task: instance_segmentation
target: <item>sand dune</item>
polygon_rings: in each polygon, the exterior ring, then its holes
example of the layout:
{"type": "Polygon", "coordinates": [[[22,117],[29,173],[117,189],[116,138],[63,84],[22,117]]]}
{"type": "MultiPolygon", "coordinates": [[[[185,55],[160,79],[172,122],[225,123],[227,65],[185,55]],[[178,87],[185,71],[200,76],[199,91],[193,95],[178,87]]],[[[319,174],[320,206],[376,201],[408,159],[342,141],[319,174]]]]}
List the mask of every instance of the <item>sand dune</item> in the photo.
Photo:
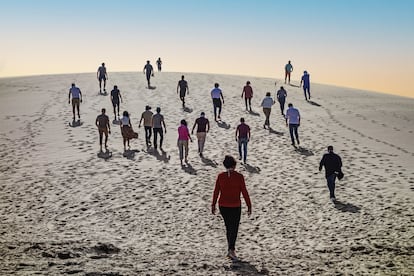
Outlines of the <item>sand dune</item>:
{"type": "Polygon", "coordinates": [[[113,124],[109,142],[110,153],[99,155],[98,134],[93,122],[104,106],[113,120],[110,97],[98,95],[98,85],[94,74],[61,75],[0,79],[1,158],[0,167],[0,275],[58,275],[63,274],[86,275],[414,275],[414,223],[413,212],[414,170],[414,99],[405,98],[316,84],[312,86],[312,102],[305,102],[301,88],[287,85],[288,101],[298,107],[302,115],[300,131],[301,147],[297,150],[290,145],[289,135],[277,105],[273,108],[271,118],[272,131],[262,129],[264,116],[259,105],[266,91],[275,92],[274,80],[254,77],[202,74],[186,74],[190,89],[185,111],[175,91],[181,73],[157,73],[153,81],[154,90],[146,89],[144,75],[136,73],[110,73],[109,86],[118,85],[124,99],[121,109],[129,111],[139,138],[131,141],[131,151],[124,157],[120,127],[113,124]],[[235,127],[242,115],[252,129],[252,138],[249,144],[248,165],[238,165],[237,169],[244,174],[253,205],[253,215],[248,219],[244,208],[236,249],[243,262],[234,265],[225,259],[226,245],[224,225],[220,216],[210,215],[210,204],[216,176],[223,169],[221,163],[225,154],[237,155],[237,146],[234,140],[235,127]],[[176,143],[178,126],[181,119],[186,119],[191,126],[202,110],[212,122],[212,128],[207,137],[205,159],[197,156],[197,142],[190,144],[189,165],[181,168],[176,143]],[[144,131],[136,126],[146,104],[162,108],[167,127],[164,148],[165,152],[148,150],[145,146],[144,131]],[[337,184],[338,205],[331,205],[323,173],[318,173],[318,163],[328,144],[332,144],[343,159],[345,178],[337,184]],[[71,125],[71,107],[67,101],[69,85],[74,81],[81,89],[85,98],[81,108],[81,125],[71,125]],[[225,97],[221,124],[214,123],[210,95],[214,82],[219,82],[225,97]],[[244,101],[240,98],[242,87],[248,79],[254,88],[253,113],[244,112],[244,101]]]}

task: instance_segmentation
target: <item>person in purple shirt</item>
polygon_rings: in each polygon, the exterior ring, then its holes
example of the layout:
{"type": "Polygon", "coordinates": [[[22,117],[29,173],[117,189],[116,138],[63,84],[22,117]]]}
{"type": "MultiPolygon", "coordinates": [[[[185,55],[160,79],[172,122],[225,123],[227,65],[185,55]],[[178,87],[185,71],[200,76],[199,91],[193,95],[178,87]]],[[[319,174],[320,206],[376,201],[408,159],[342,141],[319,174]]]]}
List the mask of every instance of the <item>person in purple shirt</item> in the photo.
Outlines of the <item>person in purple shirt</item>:
{"type": "Polygon", "coordinates": [[[247,143],[249,142],[250,138],[250,127],[246,124],[245,123],[245,119],[242,117],[240,120],[240,124],[237,126],[235,135],[236,140],[238,143],[239,156],[239,160],[242,160],[243,157],[243,162],[246,163],[247,155],[247,143]],[[243,149],[243,156],[242,153],[242,147],[243,149]]]}
{"type": "Polygon", "coordinates": [[[306,101],[310,100],[311,96],[310,95],[310,76],[307,71],[304,71],[304,75],[302,76],[300,85],[301,87],[303,82],[303,88],[306,101]],[[308,93],[308,97],[307,95],[308,93]]]}
{"type": "Polygon", "coordinates": [[[295,137],[298,145],[300,144],[299,139],[298,132],[298,128],[300,125],[300,114],[298,109],[294,108],[292,103],[288,103],[288,108],[286,112],[286,126],[289,126],[289,131],[293,147],[294,145],[295,147],[295,138],[294,140],[295,137]]]}

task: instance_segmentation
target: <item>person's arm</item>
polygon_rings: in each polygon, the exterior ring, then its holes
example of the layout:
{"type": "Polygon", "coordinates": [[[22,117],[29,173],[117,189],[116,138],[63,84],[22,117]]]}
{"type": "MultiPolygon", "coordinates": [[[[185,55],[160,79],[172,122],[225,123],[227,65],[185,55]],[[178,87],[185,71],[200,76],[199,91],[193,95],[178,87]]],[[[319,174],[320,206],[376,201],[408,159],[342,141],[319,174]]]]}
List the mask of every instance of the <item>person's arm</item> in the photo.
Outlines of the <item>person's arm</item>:
{"type": "Polygon", "coordinates": [[[179,92],[179,83],[178,81],[177,88],[177,95],[179,92]]]}
{"type": "Polygon", "coordinates": [[[144,66],[143,71],[144,75],[145,74],[146,66],[144,66]]]}
{"type": "Polygon", "coordinates": [[[319,166],[319,171],[321,171],[323,166],[324,166],[325,162],[325,155],[324,155],[321,160],[319,166]]]}
{"type": "Polygon", "coordinates": [[[120,92],[119,90],[119,94],[118,92],[121,102],[122,104],[123,102],[123,100],[120,92]]]}
{"type": "Polygon", "coordinates": [[[241,97],[243,98],[243,96],[245,92],[245,86],[242,91],[241,97]]]}
{"type": "Polygon", "coordinates": [[[167,133],[166,125],[165,124],[164,119],[162,119],[162,123],[164,127],[164,132],[167,133]]]}
{"type": "Polygon", "coordinates": [[[287,127],[288,125],[288,121],[289,115],[287,110],[285,118],[286,124],[287,127]]]}
{"type": "Polygon", "coordinates": [[[138,127],[139,127],[140,129],[141,125],[143,119],[143,115],[141,115],[141,116],[138,127]]]}
{"type": "Polygon", "coordinates": [[[97,78],[99,81],[99,69],[101,68],[98,68],[97,73],[97,78]]]}
{"type": "Polygon", "coordinates": [[[99,127],[98,124],[98,119],[99,115],[96,119],[95,125],[98,127],[99,127]]]}
{"type": "Polygon", "coordinates": [[[108,116],[107,125],[107,126],[109,134],[111,134],[111,130],[109,121],[109,117],[108,116]]]}
{"type": "Polygon", "coordinates": [[[68,100],[69,105],[70,103],[71,91],[69,89],[68,100]]]}
{"type": "Polygon", "coordinates": [[[251,137],[250,127],[248,131],[248,136],[247,137],[249,142],[251,137]]]}
{"type": "Polygon", "coordinates": [[[252,207],[250,198],[247,190],[246,187],[243,175],[241,177],[241,191],[246,204],[248,208],[248,209],[247,213],[250,218],[250,216],[252,211],[252,207]]]}
{"type": "Polygon", "coordinates": [[[207,125],[206,132],[209,132],[210,128],[210,125],[208,119],[207,121],[207,125]]]}
{"type": "Polygon", "coordinates": [[[302,77],[299,87],[302,87],[303,79],[303,77],[302,77]]]}
{"type": "Polygon", "coordinates": [[[106,70],[105,69],[105,74],[107,81],[109,79],[108,75],[106,70]]]}
{"type": "Polygon", "coordinates": [[[213,198],[212,200],[211,211],[214,216],[216,213],[216,205],[218,197],[220,193],[219,177],[217,177],[215,187],[213,194],[213,198]]]}
{"type": "Polygon", "coordinates": [[[342,161],[340,156],[338,154],[339,164],[339,169],[341,170],[342,165],[342,161]]]}
{"type": "Polygon", "coordinates": [[[80,97],[80,101],[82,104],[82,98],[83,100],[82,94],[80,88],[79,90],[80,97]]]}
{"type": "Polygon", "coordinates": [[[298,114],[298,125],[300,125],[301,117],[299,111],[298,114]]]}
{"type": "Polygon", "coordinates": [[[224,105],[224,98],[222,92],[220,92],[220,95],[222,99],[224,105]]]}
{"type": "Polygon", "coordinates": [[[189,89],[188,82],[186,85],[187,95],[189,95],[189,89]]]}
{"type": "Polygon", "coordinates": [[[197,124],[195,120],[193,127],[192,128],[191,134],[192,132],[192,135],[197,124]]]}
{"type": "Polygon", "coordinates": [[[189,138],[192,143],[193,141],[191,135],[190,137],[190,132],[188,131],[188,127],[187,130],[188,138],[189,138]]]}
{"type": "Polygon", "coordinates": [[[237,135],[239,131],[239,127],[236,128],[235,136],[235,140],[238,141],[237,135]]]}

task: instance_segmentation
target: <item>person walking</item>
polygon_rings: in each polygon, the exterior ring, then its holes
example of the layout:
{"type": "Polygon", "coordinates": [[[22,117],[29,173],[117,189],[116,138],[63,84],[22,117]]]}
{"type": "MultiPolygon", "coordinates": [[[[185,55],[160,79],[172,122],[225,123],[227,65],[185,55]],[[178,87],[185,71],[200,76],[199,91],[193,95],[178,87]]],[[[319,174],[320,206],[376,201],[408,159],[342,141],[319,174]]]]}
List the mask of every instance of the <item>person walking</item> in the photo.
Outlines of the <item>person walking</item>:
{"type": "Polygon", "coordinates": [[[138,128],[139,127],[140,129],[141,125],[142,121],[143,121],[145,133],[146,145],[147,147],[151,146],[152,127],[152,120],[153,112],[151,111],[151,107],[148,105],[146,105],[145,110],[142,114],[141,117],[138,128]]]}
{"type": "Polygon", "coordinates": [[[270,128],[270,119],[271,109],[273,105],[275,102],[271,96],[271,93],[267,91],[266,96],[262,101],[261,106],[263,107],[263,111],[265,115],[265,122],[263,126],[265,130],[267,125],[268,128],[270,128]]]}
{"type": "Polygon", "coordinates": [[[241,96],[243,99],[243,95],[244,95],[246,110],[252,112],[251,104],[251,100],[253,96],[253,90],[251,86],[250,85],[250,81],[247,81],[246,84],[243,89],[241,96]],[[249,110],[248,108],[249,105],[249,110]]]}
{"type": "Polygon", "coordinates": [[[221,116],[222,104],[224,104],[224,98],[221,90],[218,83],[215,83],[214,88],[211,92],[211,97],[213,101],[214,115],[215,120],[217,123],[217,117],[220,121],[221,120],[221,116]],[[218,110],[218,117],[217,114],[217,108],[218,110]]]}
{"type": "Polygon", "coordinates": [[[188,129],[186,120],[182,119],[184,120],[181,120],[181,124],[178,128],[178,138],[177,145],[179,149],[179,153],[181,166],[183,166],[183,158],[185,158],[185,162],[187,165],[188,161],[188,141],[189,139],[192,143],[192,139],[191,137],[188,129]]]}
{"type": "Polygon", "coordinates": [[[305,96],[306,101],[310,100],[311,96],[310,95],[310,76],[307,71],[304,71],[304,73],[301,79],[301,81],[300,85],[301,87],[303,82],[304,97],[305,96]]]}
{"type": "Polygon", "coordinates": [[[119,111],[120,107],[120,101],[122,104],[122,97],[120,91],[117,86],[118,85],[114,85],[114,87],[112,91],[111,92],[111,102],[112,102],[115,119],[116,121],[117,117],[116,114],[119,114],[118,115],[118,120],[120,117],[119,111]],[[116,112],[117,110],[117,113],[116,112]]]}
{"type": "Polygon", "coordinates": [[[298,109],[294,108],[292,103],[288,103],[288,109],[286,113],[286,126],[289,126],[289,131],[291,139],[292,145],[295,146],[295,137],[298,145],[301,143],[299,141],[298,128],[300,125],[300,118],[301,120],[300,114],[298,109]]]}
{"type": "Polygon", "coordinates": [[[247,155],[247,145],[250,139],[251,134],[250,132],[250,128],[246,123],[245,125],[245,120],[242,116],[242,118],[240,118],[240,124],[237,126],[235,135],[236,141],[237,143],[238,141],[239,160],[242,160],[243,157],[243,163],[246,163],[247,155]],[[242,153],[242,149],[243,147],[243,151],[242,153]]]}
{"type": "Polygon", "coordinates": [[[279,90],[277,92],[276,96],[280,105],[281,113],[284,116],[285,103],[287,95],[287,93],[283,86],[281,86],[279,90]]]}
{"type": "Polygon", "coordinates": [[[162,68],[161,69],[162,63],[161,58],[159,57],[156,62],[157,64],[158,72],[161,72],[162,68]]]}
{"type": "Polygon", "coordinates": [[[105,148],[107,151],[108,147],[107,145],[108,137],[108,133],[111,134],[109,119],[109,117],[104,113],[106,113],[106,109],[102,107],[101,114],[97,116],[96,121],[95,123],[98,129],[99,134],[100,152],[102,152],[102,143],[104,133],[105,135],[105,148]]]}
{"type": "Polygon", "coordinates": [[[248,208],[247,214],[250,218],[252,211],[252,206],[248,191],[247,191],[245,183],[244,176],[235,170],[236,162],[232,156],[226,155],[223,164],[226,170],[226,171],[219,174],[217,178],[213,195],[211,210],[212,214],[216,215],[216,205],[218,200],[219,209],[225,223],[228,248],[227,256],[234,261],[238,261],[235,250],[235,246],[237,238],[241,214],[241,204],[240,195],[241,193],[248,208]]]}
{"type": "Polygon", "coordinates": [[[121,133],[123,138],[124,152],[126,151],[126,143],[128,146],[129,149],[130,147],[130,139],[138,138],[138,134],[134,132],[132,126],[129,113],[127,111],[123,111],[123,116],[120,121],[121,121],[120,127],[121,129],[121,133]]]}
{"type": "Polygon", "coordinates": [[[286,83],[287,78],[288,80],[289,85],[290,83],[291,72],[293,71],[293,67],[290,60],[289,59],[288,64],[285,65],[285,85],[286,83]]]}
{"type": "Polygon", "coordinates": [[[158,107],[156,109],[156,114],[153,115],[152,118],[153,136],[154,134],[153,145],[156,150],[157,148],[157,142],[158,134],[160,137],[160,148],[162,151],[163,137],[163,126],[164,128],[164,132],[167,133],[166,124],[165,126],[164,117],[161,113],[160,115],[161,109],[162,108],[158,107]]]}
{"type": "Polygon", "coordinates": [[[105,63],[102,63],[100,67],[98,68],[97,73],[97,78],[99,82],[100,93],[102,93],[102,80],[104,83],[104,93],[106,93],[106,80],[108,80],[108,76],[107,71],[105,65],[105,63]]]}
{"type": "Polygon", "coordinates": [[[205,117],[205,113],[201,111],[200,117],[196,119],[194,124],[192,128],[191,134],[195,133],[194,132],[195,127],[197,126],[197,130],[196,134],[198,142],[198,150],[199,156],[203,158],[204,145],[205,143],[206,135],[209,131],[210,127],[209,120],[205,117]]]}
{"type": "Polygon", "coordinates": [[[328,153],[325,153],[322,158],[320,162],[319,169],[320,172],[324,166],[325,168],[325,176],[327,181],[327,185],[330,193],[330,199],[334,204],[336,203],[335,190],[335,179],[338,177],[339,180],[342,179],[343,175],[341,167],[342,167],[342,162],[341,157],[333,152],[333,146],[328,146],[327,151],[328,149],[328,153]]]}
{"type": "Polygon", "coordinates": [[[151,75],[153,78],[154,74],[154,71],[152,65],[151,66],[149,59],[143,69],[143,73],[146,74],[147,83],[148,85],[148,89],[152,88],[151,87],[150,82],[151,75]]]}
{"type": "Polygon", "coordinates": [[[80,121],[80,103],[82,103],[82,95],[81,91],[77,86],[76,88],[75,83],[72,83],[71,87],[69,90],[69,105],[71,101],[71,95],[72,97],[72,107],[73,117],[73,121],[75,121],[75,107],[76,109],[78,114],[78,118],[80,121]]]}
{"type": "Polygon", "coordinates": [[[185,106],[185,98],[186,94],[189,94],[189,89],[188,84],[186,80],[184,80],[184,75],[182,75],[180,81],[178,81],[177,90],[177,94],[179,94],[180,100],[181,98],[183,109],[185,106]]]}

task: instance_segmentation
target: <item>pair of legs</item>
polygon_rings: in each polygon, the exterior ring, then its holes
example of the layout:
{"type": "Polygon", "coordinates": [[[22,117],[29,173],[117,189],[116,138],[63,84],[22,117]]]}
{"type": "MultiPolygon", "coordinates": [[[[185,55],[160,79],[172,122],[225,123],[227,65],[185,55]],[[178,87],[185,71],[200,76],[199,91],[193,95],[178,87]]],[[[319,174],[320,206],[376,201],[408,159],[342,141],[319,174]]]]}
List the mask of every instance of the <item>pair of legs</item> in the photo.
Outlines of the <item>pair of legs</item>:
{"type": "Polygon", "coordinates": [[[180,91],[180,99],[182,102],[183,108],[185,105],[185,97],[186,91],[180,91]]]}
{"type": "Polygon", "coordinates": [[[130,147],[130,139],[128,138],[123,137],[124,152],[125,150],[126,152],[126,143],[128,146],[129,149],[130,147]]]}
{"type": "Polygon", "coordinates": [[[157,67],[158,67],[158,72],[161,72],[162,70],[160,63],[157,67]]]}
{"type": "Polygon", "coordinates": [[[77,109],[78,117],[80,120],[80,111],[79,113],[80,107],[80,100],[79,98],[75,98],[73,99],[72,100],[72,106],[73,116],[73,120],[75,120],[75,109],[77,109]]]}
{"type": "Polygon", "coordinates": [[[99,82],[100,92],[102,92],[102,80],[104,83],[104,91],[106,91],[106,77],[102,76],[99,77],[99,82]]]}
{"type": "Polygon", "coordinates": [[[246,138],[239,138],[238,141],[239,161],[240,160],[243,158],[243,162],[246,163],[247,155],[247,149],[248,139],[246,138]],[[242,154],[243,152],[243,156],[242,154]]]}
{"type": "Polygon", "coordinates": [[[213,102],[214,114],[215,121],[217,121],[217,108],[218,110],[218,119],[222,118],[221,117],[222,104],[221,99],[217,98],[213,98],[213,102]]]}
{"type": "Polygon", "coordinates": [[[333,174],[329,176],[326,176],[328,188],[329,188],[330,196],[330,198],[335,200],[336,199],[335,196],[335,184],[336,174],[333,174]]]}
{"type": "Polygon", "coordinates": [[[188,153],[188,140],[178,140],[178,144],[180,160],[181,164],[182,164],[183,159],[185,156],[185,161],[187,164],[188,160],[187,161],[188,153]]]}
{"type": "Polygon", "coordinates": [[[307,101],[309,98],[309,101],[311,97],[310,94],[310,87],[305,87],[305,86],[303,87],[305,98],[307,101]]]}
{"type": "Polygon", "coordinates": [[[287,71],[285,71],[285,83],[286,85],[286,81],[288,78],[288,82],[290,85],[290,80],[291,72],[287,71]]]}
{"type": "Polygon", "coordinates": [[[152,132],[152,127],[150,126],[144,126],[145,131],[146,145],[149,146],[151,145],[151,141],[149,140],[151,140],[152,132]]]}
{"type": "Polygon", "coordinates": [[[160,147],[162,150],[163,136],[163,129],[161,128],[153,128],[154,139],[153,140],[153,145],[156,150],[157,146],[157,139],[159,133],[160,139],[160,147]]]}
{"type": "Polygon", "coordinates": [[[251,106],[251,98],[245,98],[245,102],[246,110],[248,110],[252,111],[251,106]],[[249,110],[248,108],[249,105],[249,110]]]}
{"type": "Polygon", "coordinates": [[[120,116],[119,112],[120,106],[119,101],[112,101],[113,109],[115,118],[116,120],[116,114],[119,114],[118,115],[118,119],[120,116]],[[117,111],[117,113],[115,112],[117,111]]]}
{"type": "Polygon", "coordinates": [[[281,113],[283,115],[284,115],[285,103],[285,99],[283,98],[284,99],[280,99],[278,100],[280,105],[281,113]]]}
{"type": "Polygon", "coordinates": [[[263,108],[263,111],[265,115],[266,120],[265,118],[264,128],[266,128],[267,125],[269,128],[270,124],[270,120],[271,108],[263,108]]]}
{"type": "Polygon", "coordinates": [[[299,140],[298,131],[298,126],[300,125],[296,124],[289,124],[289,131],[291,139],[292,145],[295,145],[295,137],[297,142],[298,146],[300,144],[299,140]]]}
{"type": "Polygon", "coordinates": [[[147,72],[146,76],[148,87],[149,89],[150,87],[150,82],[151,74],[148,74],[147,72]]]}
{"type": "Polygon", "coordinates": [[[100,128],[98,129],[99,133],[99,139],[100,147],[100,151],[102,151],[102,147],[103,135],[105,135],[105,149],[107,149],[108,133],[108,129],[106,128],[100,128]]]}
{"type": "Polygon", "coordinates": [[[198,151],[200,156],[202,157],[202,152],[203,154],[204,147],[206,136],[206,132],[197,132],[196,137],[197,135],[198,143],[198,151]]]}
{"type": "Polygon", "coordinates": [[[220,206],[219,208],[225,224],[226,228],[226,232],[229,254],[231,250],[234,254],[236,240],[237,238],[241,214],[241,207],[224,207],[220,206]]]}

